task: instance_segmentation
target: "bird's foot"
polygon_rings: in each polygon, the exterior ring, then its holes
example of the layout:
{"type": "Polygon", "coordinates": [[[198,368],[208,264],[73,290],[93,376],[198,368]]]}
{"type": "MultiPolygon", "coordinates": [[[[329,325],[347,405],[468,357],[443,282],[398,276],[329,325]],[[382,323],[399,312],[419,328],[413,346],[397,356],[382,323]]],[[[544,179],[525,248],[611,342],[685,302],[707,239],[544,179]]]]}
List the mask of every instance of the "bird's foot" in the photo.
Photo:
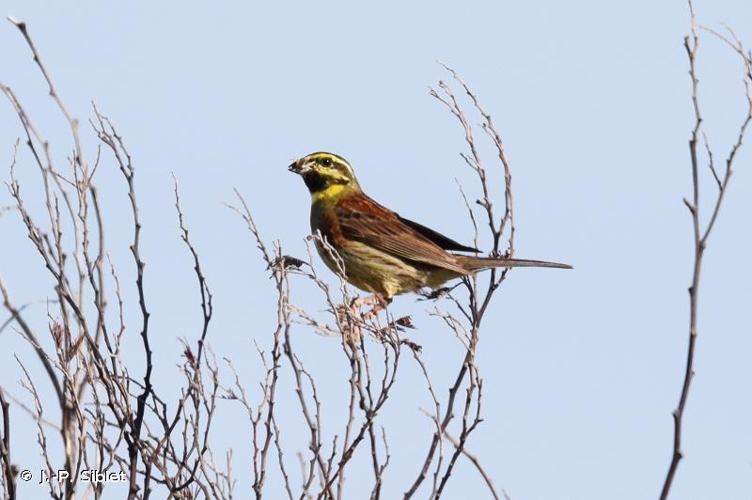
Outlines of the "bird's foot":
{"type": "Polygon", "coordinates": [[[360,316],[362,320],[366,321],[375,318],[379,312],[385,310],[392,300],[391,298],[387,298],[380,294],[373,294],[375,295],[364,297],[359,297],[353,300],[350,305],[351,311],[355,314],[360,316]],[[370,310],[363,312],[360,310],[365,306],[371,306],[370,310]]]}
{"type": "Polygon", "coordinates": [[[369,330],[374,330],[365,323],[376,318],[379,312],[384,311],[391,301],[380,294],[376,294],[371,296],[359,297],[352,300],[349,305],[345,305],[338,307],[338,314],[346,329],[344,333],[346,340],[350,343],[359,343],[361,336],[361,328],[364,327],[369,330]],[[363,311],[364,307],[370,307],[370,309],[363,311]]]}

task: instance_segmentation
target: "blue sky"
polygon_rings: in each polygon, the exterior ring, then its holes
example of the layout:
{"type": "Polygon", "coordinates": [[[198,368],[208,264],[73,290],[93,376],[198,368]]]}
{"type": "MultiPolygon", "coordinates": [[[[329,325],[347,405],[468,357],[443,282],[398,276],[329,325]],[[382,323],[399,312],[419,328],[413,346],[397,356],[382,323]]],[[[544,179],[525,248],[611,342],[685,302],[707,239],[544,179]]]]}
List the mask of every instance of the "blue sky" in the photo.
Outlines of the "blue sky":
{"type": "MultiPolygon", "coordinates": [[[[681,201],[691,188],[687,146],[692,119],[683,38],[690,26],[685,2],[414,2],[359,6],[349,3],[260,3],[136,2],[126,5],[80,2],[68,4],[11,0],[2,11],[26,21],[67,104],[82,119],[89,116],[91,99],[114,121],[134,156],[144,225],[143,237],[160,390],[167,392],[177,382],[182,338],[195,339],[200,319],[190,259],[178,237],[170,173],[179,178],[185,213],[216,299],[216,319],[208,339],[217,355],[234,358],[248,387],[256,388],[261,372],[253,342],[269,343],[274,292],[241,221],[225,207],[235,186],[246,196],[267,241],[279,239],[287,254],[304,255],[310,199],[301,181],[285,170],[290,161],[311,151],[330,150],[350,159],[365,190],[386,206],[467,243],[473,235],[454,179],[473,180],[457,153],[464,151],[461,130],[445,109],[428,95],[428,87],[448,77],[437,59],[457,69],[476,91],[506,140],[514,174],[518,256],[570,262],[575,271],[516,270],[499,293],[488,316],[478,351],[486,387],[485,420],[468,445],[486,465],[495,482],[515,499],[628,499],[657,497],[670,458],[673,409],[678,398],[685,356],[691,255],[691,222],[681,201]]],[[[696,375],[685,419],[685,454],[675,483],[673,499],[747,498],[752,487],[752,402],[747,394],[752,376],[749,305],[752,300],[752,272],[747,264],[752,248],[748,217],[752,210],[752,155],[744,149],[708,251],[703,276],[696,375]]],[[[429,404],[416,366],[407,362],[383,420],[393,444],[384,497],[395,498],[416,475],[432,431],[418,408],[429,404]]],[[[706,130],[719,159],[725,155],[744,111],[740,64],[716,39],[703,35],[699,66],[706,130]]],[[[43,133],[51,139],[61,162],[67,152],[67,133],[20,36],[10,24],[0,23],[1,80],[15,89],[43,133]]],[[[0,216],[0,271],[18,303],[42,300],[52,291],[16,215],[0,216]]],[[[442,396],[463,355],[454,337],[426,314],[427,306],[406,295],[394,301],[395,314],[411,313],[419,327],[412,335],[422,346],[442,396]]],[[[298,328],[296,345],[333,409],[325,425],[330,433],[339,428],[345,388],[339,344],[298,328]]],[[[119,173],[110,166],[97,173],[110,229],[106,237],[116,263],[128,270],[128,210],[119,173]]],[[[752,45],[752,4],[726,0],[695,4],[702,24],[726,22],[752,45]]],[[[240,480],[249,462],[242,443],[249,436],[239,407],[226,403],[215,435],[218,449],[234,445],[240,480]]],[[[39,373],[30,348],[7,329],[1,338],[0,385],[23,398],[14,352],[39,373]]],[[[306,448],[304,429],[288,380],[282,387],[288,456],[306,448]]],[[[483,498],[486,493],[474,469],[464,460],[446,498],[483,498]]],[[[9,165],[14,140],[22,133],[9,104],[0,106],[0,159],[9,165]]],[[[25,153],[18,168],[30,201],[37,178],[25,153]]],[[[17,442],[34,442],[34,422],[16,413],[17,442]]],[[[38,450],[31,446],[14,450],[19,465],[38,468],[38,450]]],[[[310,289],[302,285],[293,298],[316,308],[310,289]]],[[[354,499],[369,470],[349,476],[354,499]]],[[[38,327],[45,327],[45,307],[40,305],[29,312],[38,327]]],[[[28,485],[23,498],[44,493],[28,485]]],[[[96,144],[90,134],[85,146],[93,153],[96,144]]],[[[240,498],[250,490],[240,481],[240,498]]],[[[3,191],[0,206],[11,202],[3,191]]]]}

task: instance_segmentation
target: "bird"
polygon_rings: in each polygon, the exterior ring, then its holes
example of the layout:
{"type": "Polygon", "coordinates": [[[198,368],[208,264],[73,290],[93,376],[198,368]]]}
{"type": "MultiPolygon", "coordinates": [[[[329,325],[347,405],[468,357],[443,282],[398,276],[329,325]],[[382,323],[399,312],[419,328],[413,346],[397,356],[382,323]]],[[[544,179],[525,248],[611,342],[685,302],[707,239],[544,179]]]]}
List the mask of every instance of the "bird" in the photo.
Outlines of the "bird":
{"type": "Polygon", "coordinates": [[[311,195],[310,226],[312,233],[320,235],[315,241],[317,251],[328,268],[338,274],[340,266],[328,246],[335,251],[341,261],[346,281],[388,303],[397,295],[412,292],[418,292],[424,288],[437,289],[450,280],[473,275],[480,271],[493,268],[537,267],[571,269],[571,265],[554,262],[523,259],[473,256],[456,252],[479,253],[476,248],[464,245],[425,226],[406,218],[378,203],[363,191],[349,162],[339,155],[328,152],[313,152],[288,165],[288,170],[301,176],[311,195]]]}

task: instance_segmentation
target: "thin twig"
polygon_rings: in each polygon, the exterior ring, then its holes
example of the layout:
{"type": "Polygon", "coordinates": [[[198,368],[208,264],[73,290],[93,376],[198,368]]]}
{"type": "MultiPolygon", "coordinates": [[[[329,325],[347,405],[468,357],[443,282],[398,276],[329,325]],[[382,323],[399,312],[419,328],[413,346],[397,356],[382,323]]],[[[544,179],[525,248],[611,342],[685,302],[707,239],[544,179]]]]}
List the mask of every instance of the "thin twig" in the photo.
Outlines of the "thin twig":
{"type": "Polygon", "coordinates": [[[694,7],[690,0],[689,5],[691,28],[691,35],[684,38],[684,45],[688,58],[691,83],[691,97],[694,114],[694,123],[689,144],[692,184],[692,200],[683,200],[689,211],[692,222],[694,258],[691,284],[689,288],[689,330],[687,354],[681,392],[677,406],[673,412],[674,428],[672,456],[660,496],[661,500],[667,499],[680,461],[684,455],[682,447],[683,418],[695,370],[695,352],[698,333],[698,316],[700,279],[703,259],[709,237],[719,214],[733,172],[732,167],[752,117],[752,94],[749,89],[752,82],[752,59],[732,30],[728,30],[733,40],[712,30],[708,30],[730,46],[742,59],[744,67],[744,79],[746,103],[746,113],[740,126],[737,138],[726,159],[724,173],[720,177],[715,168],[712,150],[702,130],[703,119],[701,113],[699,93],[699,82],[696,65],[700,39],[694,7]],[[701,189],[699,172],[700,162],[698,150],[701,137],[708,157],[708,167],[716,183],[718,189],[712,204],[711,214],[703,229],[701,219],[701,207],[700,203],[701,189]]]}

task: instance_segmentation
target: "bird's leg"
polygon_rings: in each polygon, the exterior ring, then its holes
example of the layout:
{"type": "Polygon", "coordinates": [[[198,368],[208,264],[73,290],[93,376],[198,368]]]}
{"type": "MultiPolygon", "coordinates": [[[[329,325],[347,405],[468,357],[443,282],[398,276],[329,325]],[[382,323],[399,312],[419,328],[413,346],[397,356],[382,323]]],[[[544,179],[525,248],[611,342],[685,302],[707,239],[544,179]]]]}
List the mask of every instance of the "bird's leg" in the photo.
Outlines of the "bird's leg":
{"type": "Polygon", "coordinates": [[[359,307],[356,303],[359,299],[355,299],[348,304],[337,305],[335,309],[336,315],[338,319],[338,323],[341,325],[343,337],[348,344],[355,345],[360,341],[361,329],[359,325],[360,321],[359,307]]]}
{"type": "Polygon", "coordinates": [[[348,305],[337,306],[336,311],[337,315],[344,327],[343,333],[348,343],[356,344],[360,341],[361,333],[361,325],[365,325],[365,322],[373,319],[391,303],[391,298],[387,298],[379,294],[370,296],[354,298],[348,305]],[[361,309],[365,306],[372,306],[371,309],[364,312],[361,309]]]}
{"type": "Polygon", "coordinates": [[[359,313],[361,308],[368,305],[373,306],[370,310],[360,314],[363,320],[367,320],[376,317],[378,313],[385,309],[392,300],[380,294],[373,294],[375,295],[354,299],[351,303],[351,310],[355,313],[359,313]]]}
{"type": "Polygon", "coordinates": [[[372,295],[374,296],[359,297],[352,299],[348,305],[338,306],[336,310],[339,319],[345,328],[344,334],[348,342],[352,344],[356,344],[360,341],[361,331],[361,324],[371,319],[375,318],[378,313],[385,308],[389,301],[379,295],[372,295]],[[373,306],[370,310],[363,312],[362,309],[365,306],[373,306]]]}

